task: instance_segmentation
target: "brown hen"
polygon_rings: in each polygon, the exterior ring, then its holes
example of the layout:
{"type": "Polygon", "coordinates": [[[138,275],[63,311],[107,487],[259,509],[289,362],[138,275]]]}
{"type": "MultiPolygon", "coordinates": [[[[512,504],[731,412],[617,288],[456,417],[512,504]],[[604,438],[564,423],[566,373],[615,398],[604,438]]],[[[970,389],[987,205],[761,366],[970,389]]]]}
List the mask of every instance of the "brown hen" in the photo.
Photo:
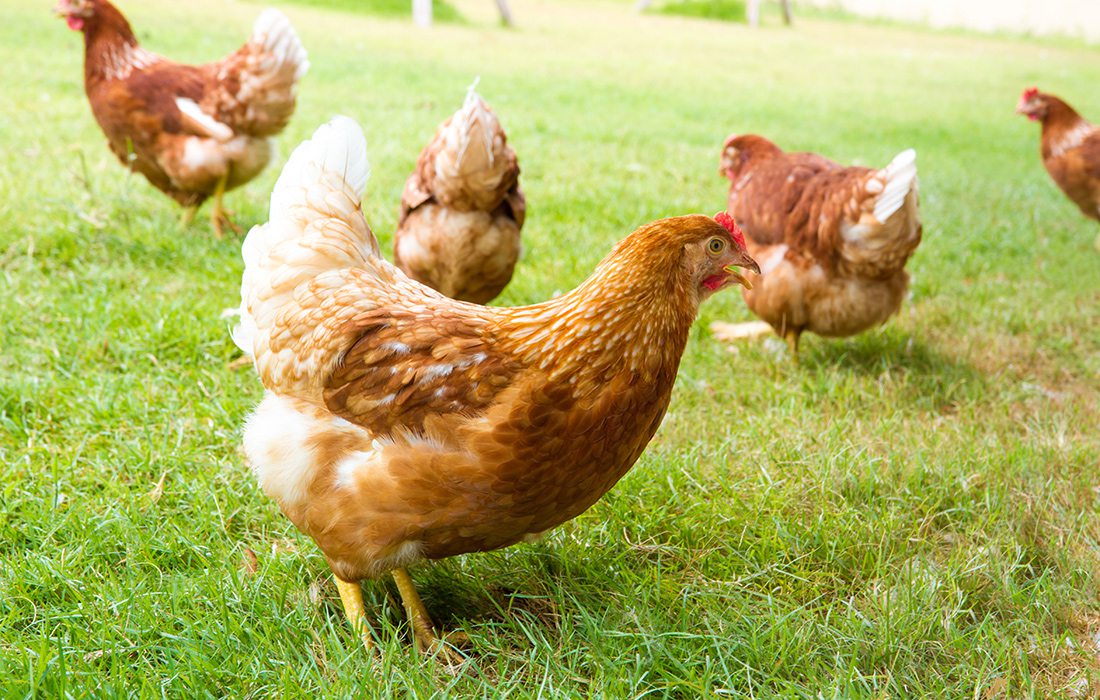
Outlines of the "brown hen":
{"type": "Polygon", "coordinates": [[[398,226],[394,238],[394,262],[409,276],[455,299],[484,304],[496,297],[510,281],[520,252],[520,234],[525,214],[525,200],[517,182],[520,171],[514,151],[507,144],[507,138],[495,114],[471,88],[463,107],[441,125],[434,137],[421,153],[415,170],[408,179],[402,197],[398,226]]]}
{"type": "MultiPolygon", "coordinates": [[[[722,155],[720,172],[731,181],[728,209],[745,231],[749,251],[761,263],[762,277],[750,277],[753,287],[742,292],[750,309],[786,340],[797,362],[799,336],[807,331],[830,337],[850,336],[882,323],[899,309],[909,284],[904,265],[921,240],[914,150],[903,151],[884,169],[845,167],[813,153],[786,153],[768,139],[754,135],[729,137],[722,155]]],[[[757,334],[768,326],[715,322],[711,329],[723,341],[757,334]]]]}
{"type": "Polygon", "coordinates": [[[274,150],[273,137],[286,126],[295,108],[297,82],[308,68],[306,53],[286,16],[274,9],[264,10],[255,22],[251,38],[239,50],[219,62],[196,66],[179,64],[142,49],[124,16],[107,0],[59,0],[56,10],[73,30],[83,32],[85,47],[85,88],[94,115],[118,159],[185,207],[184,221],[188,223],[199,206],[212,195],[215,199],[210,221],[219,238],[224,224],[235,228],[221,204],[224,192],[251,181],[268,163],[274,150]]]}
{"type": "Polygon", "coordinates": [[[267,394],[245,427],[244,451],[262,487],[301,530],[315,539],[335,573],[347,613],[355,626],[366,625],[358,581],[393,571],[422,649],[438,642],[404,567],[416,561],[495,549],[529,539],[584,512],[626,473],[643,451],[663,418],[686,341],[701,300],[743,278],[733,266],[759,269],[746,252],[729,217],[689,216],[652,222],[622,240],[579,288],[545,303],[516,308],[494,308],[453,300],[411,279],[384,259],[359,207],[367,176],[365,141],[355,122],[337,117],[294,152],[272,193],[269,224],[253,228],[244,242],[241,320],[233,339],[253,359],[267,394]]]}
{"type": "MultiPolygon", "coordinates": [[[[1088,122],[1063,100],[1053,95],[1030,88],[1022,93],[1016,112],[1042,124],[1041,155],[1044,166],[1056,184],[1079,208],[1088,217],[1100,221],[1100,128],[1088,122]]],[[[1096,248],[1100,249],[1100,236],[1095,241],[1096,248]]]]}

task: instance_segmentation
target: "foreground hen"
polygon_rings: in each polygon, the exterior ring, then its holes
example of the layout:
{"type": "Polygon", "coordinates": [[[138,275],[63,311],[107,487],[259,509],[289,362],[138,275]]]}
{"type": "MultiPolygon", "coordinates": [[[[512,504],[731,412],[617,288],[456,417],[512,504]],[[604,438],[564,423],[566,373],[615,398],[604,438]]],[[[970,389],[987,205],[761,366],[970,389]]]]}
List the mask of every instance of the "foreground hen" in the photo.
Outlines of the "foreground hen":
{"type": "Polygon", "coordinates": [[[394,261],[407,275],[453,298],[483,304],[495,298],[510,281],[520,252],[520,234],[525,214],[525,200],[518,184],[519,166],[498,119],[480,96],[471,89],[462,108],[444,122],[420,155],[415,171],[408,179],[402,196],[399,222],[394,237],[394,261]]]}
{"type": "Polygon", "coordinates": [[[421,648],[435,644],[431,623],[403,567],[416,561],[500,548],[537,535],[585,512],[626,473],[643,451],[664,416],[687,337],[701,301],[742,278],[734,265],[757,270],[729,217],[688,216],[648,223],[620,242],[580,287],[550,301],[528,307],[492,308],[453,300],[411,279],[384,259],[359,207],[368,174],[364,138],[354,121],[337,117],[295,150],[272,193],[269,223],[254,228],[243,243],[242,322],[233,339],[253,359],[267,394],[245,427],[244,451],[262,487],[300,529],[316,540],[334,572],[347,613],[355,626],[365,624],[359,580],[393,571],[421,648]]]}
{"type": "MultiPolygon", "coordinates": [[[[1016,112],[1042,124],[1041,155],[1044,166],[1056,184],[1079,208],[1088,217],[1100,221],[1100,128],[1088,122],[1063,100],[1053,95],[1041,92],[1031,87],[1022,94],[1016,112]]],[[[1095,244],[1100,249],[1100,236],[1095,244]]]]}
{"type": "Polygon", "coordinates": [[[85,89],[95,117],[108,139],[111,149],[124,165],[144,175],[151,183],[185,207],[184,221],[189,221],[199,206],[212,195],[215,200],[210,220],[219,238],[224,224],[234,227],[221,204],[224,192],[251,181],[267,164],[275,148],[271,137],[284,130],[295,108],[296,84],[308,68],[306,53],[286,17],[275,9],[265,10],[257,19],[250,40],[225,60],[196,67],[175,63],[141,48],[124,16],[107,0],[60,0],[56,9],[72,29],[83,33],[85,46],[85,89]]]}
{"type": "MultiPolygon", "coordinates": [[[[922,229],[919,215],[915,155],[911,149],[899,154],[884,170],[844,166],[812,153],[786,153],[769,140],[754,134],[728,138],[722,155],[720,172],[731,181],[728,203],[730,213],[744,228],[750,253],[762,263],[763,275],[742,293],[750,309],[786,339],[796,362],[800,334],[807,331],[830,337],[850,336],[882,323],[899,309],[909,284],[904,266],[920,241],[922,229]]],[[[711,328],[720,339],[733,339],[758,325],[713,323],[711,328]]]]}

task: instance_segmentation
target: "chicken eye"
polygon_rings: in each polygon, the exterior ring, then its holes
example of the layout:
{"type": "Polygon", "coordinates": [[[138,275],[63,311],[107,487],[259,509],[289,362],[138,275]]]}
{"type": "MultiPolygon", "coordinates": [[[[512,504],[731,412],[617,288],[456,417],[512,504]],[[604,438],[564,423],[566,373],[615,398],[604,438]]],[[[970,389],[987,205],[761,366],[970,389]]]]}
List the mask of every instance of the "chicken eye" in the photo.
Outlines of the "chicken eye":
{"type": "Polygon", "coordinates": [[[717,254],[722,252],[725,247],[725,243],[719,238],[712,238],[708,243],[708,251],[712,254],[717,254]]]}

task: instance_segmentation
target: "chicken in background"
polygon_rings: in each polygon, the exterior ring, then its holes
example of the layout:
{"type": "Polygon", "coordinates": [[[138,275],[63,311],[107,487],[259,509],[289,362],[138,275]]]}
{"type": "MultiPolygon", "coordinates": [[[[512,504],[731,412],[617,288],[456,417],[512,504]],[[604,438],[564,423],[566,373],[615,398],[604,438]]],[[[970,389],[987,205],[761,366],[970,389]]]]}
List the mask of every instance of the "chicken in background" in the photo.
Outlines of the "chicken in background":
{"type": "MultiPolygon", "coordinates": [[[[1015,111],[1041,123],[1041,155],[1044,166],[1054,181],[1070,200],[1074,202],[1087,217],[1100,221],[1100,128],[1088,122],[1063,100],[1053,95],[1041,92],[1035,87],[1024,90],[1015,111]]],[[[1096,248],[1100,249],[1100,236],[1095,241],[1096,248]]]]}
{"type": "Polygon", "coordinates": [[[196,66],[178,64],[141,48],[125,16],[107,0],[61,0],[55,8],[71,29],[83,33],[85,48],[85,89],[94,115],[119,160],[185,207],[183,222],[188,223],[205,199],[215,197],[210,219],[215,232],[221,238],[223,224],[237,230],[222,205],[223,193],[250,181],[267,165],[274,151],[273,139],[287,124],[295,108],[297,82],[309,68],[306,53],[286,16],[274,9],[263,10],[255,22],[251,38],[242,48],[219,62],[196,66]]]}
{"type": "Polygon", "coordinates": [[[678,366],[701,301],[743,279],[736,266],[757,270],[730,216],[688,216],[651,222],[624,238],[579,287],[550,301],[526,307],[494,308],[453,300],[411,279],[384,259],[360,208],[368,174],[365,140],[356,122],[340,116],[321,128],[290,157],[272,193],[269,223],[253,228],[244,241],[241,320],[233,339],[251,357],[267,392],[244,430],[244,452],[261,485],[296,526],[315,540],[334,571],[346,614],[370,647],[359,581],[393,572],[420,648],[436,648],[439,641],[405,567],[417,561],[496,549],[535,537],[586,511],[630,469],[655,433],[668,406],[678,366]]]}
{"type": "Polygon", "coordinates": [[[420,154],[415,171],[406,181],[394,243],[394,262],[410,277],[452,298],[482,304],[495,298],[511,280],[521,249],[520,234],[525,215],[525,198],[518,184],[519,169],[514,151],[507,144],[507,138],[496,116],[480,96],[471,88],[462,108],[441,125],[433,139],[420,154]]]}
{"type": "Polygon", "coordinates": [[[886,168],[845,167],[813,153],[786,153],[768,139],[756,135],[730,136],[722,153],[720,172],[731,181],[727,208],[746,233],[748,250],[761,263],[762,277],[750,277],[752,287],[741,292],[751,311],[767,323],[730,324],[716,321],[711,327],[717,338],[727,341],[758,335],[771,328],[785,339],[797,363],[799,335],[807,331],[830,337],[850,336],[884,322],[897,311],[906,295],[909,277],[903,266],[921,241],[915,151],[904,150],[886,168]]]}

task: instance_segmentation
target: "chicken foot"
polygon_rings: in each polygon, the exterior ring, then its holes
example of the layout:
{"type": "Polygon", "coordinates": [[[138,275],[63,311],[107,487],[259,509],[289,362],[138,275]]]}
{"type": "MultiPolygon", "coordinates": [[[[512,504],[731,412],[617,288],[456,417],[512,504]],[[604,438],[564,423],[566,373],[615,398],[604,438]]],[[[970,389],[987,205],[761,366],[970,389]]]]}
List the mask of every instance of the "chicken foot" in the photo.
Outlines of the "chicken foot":
{"type": "Polygon", "coordinates": [[[197,206],[193,205],[191,206],[183,207],[180,218],[180,224],[181,228],[187,228],[193,221],[198,208],[197,206]]]}
{"type": "Polygon", "coordinates": [[[465,657],[435,633],[433,622],[410,576],[405,568],[398,568],[391,572],[396,584],[419,650],[426,653],[438,650],[446,663],[453,666],[461,664],[465,657]]]}
{"type": "Polygon", "coordinates": [[[224,234],[223,230],[223,226],[227,226],[237,234],[241,234],[241,229],[231,220],[230,215],[233,213],[226,210],[223,205],[223,198],[226,188],[228,177],[228,172],[218,182],[214,194],[214,202],[210,213],[211,224],[218,239],[222,239],[224,234]]]}
{"type": "Polygon", "coordinates": [[[787,330],[784,336],[790,350],[795,366],[800,365],[798,349],[800,336],[800,332],[795,330],[787,330]]]}
{"type": "Polygon", "coordinates": [[[360,635],[363,644],[369,653],[373,650],[374,645],[371,635],[371,629],[366,617],[361,588],[359,582],[347,582],[334,575],[335,581],[339,592],[345,613],[353,629],[360,635]]]}

